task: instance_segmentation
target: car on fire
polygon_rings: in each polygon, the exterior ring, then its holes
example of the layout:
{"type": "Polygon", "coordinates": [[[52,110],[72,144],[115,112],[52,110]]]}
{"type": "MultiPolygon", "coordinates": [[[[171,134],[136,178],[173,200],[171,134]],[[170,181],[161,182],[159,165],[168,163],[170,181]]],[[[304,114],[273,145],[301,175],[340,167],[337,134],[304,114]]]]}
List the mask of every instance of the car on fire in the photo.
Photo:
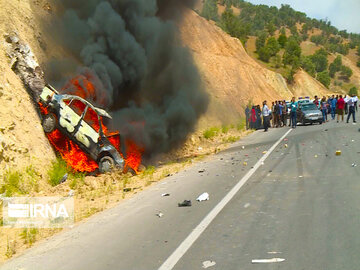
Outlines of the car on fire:
{"type": "Polygon", "coordinates": [[[321,112],[315,104],[311,102],[309,102],[305,103],[299,104],[299,107],[297,111],[297,121],[303,123],[301,124],[306,125],[307,123],[314,124],[312,123],[317,123],[322,124],[323,120],[322,112],[321,112]]]}
{"type": "Polygon", "coordinates": [[[41,105],[46,108],[46,112],[42,117],[42,123],[45,133],[50,133],[57,129],[75,143],[87,154],[98,163],[100,173],[107,172],[116,167],[122,170],[124,166],[124,160],[114,145],[110,142],[109,137],[105,135],[102,118],[106,118],[111,119],[111,117],[105,110],[96,107],[84,99],[78,96],[63,94],[59,94],[59,92],[50,85],[46,85],[43,89],[40,98],[41,105]]]}

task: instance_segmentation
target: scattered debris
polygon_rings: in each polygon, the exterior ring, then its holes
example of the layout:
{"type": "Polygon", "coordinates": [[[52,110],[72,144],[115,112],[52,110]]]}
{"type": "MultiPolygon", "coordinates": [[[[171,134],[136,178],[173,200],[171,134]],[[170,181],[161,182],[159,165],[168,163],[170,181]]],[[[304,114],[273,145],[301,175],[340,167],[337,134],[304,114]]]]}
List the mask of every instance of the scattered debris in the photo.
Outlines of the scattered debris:
{"type": "Polygon", "coordinates": [[[202,201],[206,201],[209,200],[209,194],[205,192],[206,193],[201,194],[196,200],[200,202],[202,201]]]}
{"type": "Polygon", "coordinates": [[[352,166],[353,167],[357,167],[357,164],[353,163],[352,166]]]}
{"type": "Polygon", "coordinates": [[[282,252],[272,251],[266,253],[270,254],[282,254],[282,252]]]}
{"type": "Polygon", "coordinates": [[[243,162],[243,165],[246,166],[247,166],[247,162],[243,162]]]}
{"type": "Polygon", "coordinates": [[[328,131],[328,129],[323,130],[326,131],[328,131]]]}
{"type": "Polygon", "coordinates": [[[264,162],[262,160],[261,165],[264,165],[264,162]]]}
{"type": "Polygon", "coordinates": [[[318,155],[313,156],[316,158],[318,158],[318,155]]]}
{"type": "Polygon", "coordinates": [[[65,183],[68,177],[68,173],[66,173],[62,178],[59,183],[60,184],[64,183],[64,181],[65,183]]]}
{"type": "Polygon", "coordinates": [[[300,175],[299,178],[303,178],[304,177],[300,175]]]}
{"type": "Polygon", "coordinates": [[[204,261],[202,264],[202,268],[204,268],[205,269],[213,266],[217,264],[216,263],[215,261],[204,261]]]}
{"type": "Polygon", "coordinates": [[[157,213],[156,216],[158,216],[160,218],[164,216],[165,215],[161,212],[157,213]]]}
{"type": "Polygon", "coordinates": [[[250,203],[246,203],[244,206],[244,208],[248,208],[250,205],[250,203]]]}
{"type": "Polygon", "coordinates": [[[170,194],[168,193],[164,193],[160,195],[163,197],[170,196],[170,194]]]}
{"type": "Polygon", "coordinates": [[[242,146],[242,149],[245,149],[245,146],[242,146]]]}
{"type": "Polygon", "coordinates": [[[268,151],[263,151],[262,154],[266,154],[267,152],[268,151]]]}
{"type": "Polygon", "coordinates": [[[341,151],[339,150],[336,151],[336,156],[340,156],[341,155],[341,151]]]}
{"type": "Polygon", "coordinates": [[[285,261],[285,259],[281,258],[273,258],[271,259],[253,259],[252,262],[253,264],[260,263],[276,263],[285,261]]]}
{"type": "Polygon", "coordinates": [[[284,144],[284,147],[287,148],[288,148],[288,144],[284,144]]]}
{"type": "Polygon", "coordinates": [[[178,203],[178,207],[191,207],[192,205],[191,200],[185,200],[181,203],[178,203]]]}
{"type": "Polygon", "coordinates": [[[197,172],[202,173],[206,171],[205,169],[202,169],[197,172]]]}

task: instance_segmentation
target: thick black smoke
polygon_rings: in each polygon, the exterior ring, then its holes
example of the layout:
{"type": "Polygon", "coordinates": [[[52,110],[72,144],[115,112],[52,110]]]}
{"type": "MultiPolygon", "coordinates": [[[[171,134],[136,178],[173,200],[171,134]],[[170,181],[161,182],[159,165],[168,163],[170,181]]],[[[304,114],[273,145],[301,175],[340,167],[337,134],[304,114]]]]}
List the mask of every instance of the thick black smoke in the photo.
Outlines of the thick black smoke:
{"type": "Polygon", "coordinates": [[[69,75],[74,76],[80,73],[92,73],[90,77],[98,77],[97,87],[103,97],[96,100],[106,100],[105,104],[98,104],[111,111],[114,118],[113,125],[122,133],[134,139],[145,147],[146,154],[152,153],[165,152],[181,144],[193,129],[200,115],[205,112],[208,102],[208,98],[202,87],[199,75],[188,50],[182,46],[178,36],[176,21],[180,19],[184,7],[191,7],[193,0],[62,0],[62,6],[63,14],[52,24],[52,32],[58,33],[58,41],[74,55],[76,61],[61,61],[57,60],[49,63],[49,67],[46,71],[50,81],[57,80],[62,76],[69,75]]]}

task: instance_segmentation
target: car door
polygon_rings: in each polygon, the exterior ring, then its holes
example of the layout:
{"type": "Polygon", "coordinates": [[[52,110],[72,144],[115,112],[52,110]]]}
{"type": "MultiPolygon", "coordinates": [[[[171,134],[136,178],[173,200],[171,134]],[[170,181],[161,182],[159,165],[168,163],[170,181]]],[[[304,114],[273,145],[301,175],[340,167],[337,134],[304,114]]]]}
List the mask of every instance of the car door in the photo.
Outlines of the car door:
{"type": "Polygon", "coordinates": [[[98,143],[99,139],[99,118],[97,114],[91,107],[87,106],[80,120],[80,122],[75,134],[75,138],[82,144],[87,148],[90,150],[95,149],[98,143]]]}
{"type": "Polygon", "coordinates": [[[65,129],[68,133],[73,134],[74,134],[78,125],[80,121],[85,108],[86,108],[86,105],[79,100],[75,99],[65,99],[60,101],[59,123],[61,127],[65,129]]]}

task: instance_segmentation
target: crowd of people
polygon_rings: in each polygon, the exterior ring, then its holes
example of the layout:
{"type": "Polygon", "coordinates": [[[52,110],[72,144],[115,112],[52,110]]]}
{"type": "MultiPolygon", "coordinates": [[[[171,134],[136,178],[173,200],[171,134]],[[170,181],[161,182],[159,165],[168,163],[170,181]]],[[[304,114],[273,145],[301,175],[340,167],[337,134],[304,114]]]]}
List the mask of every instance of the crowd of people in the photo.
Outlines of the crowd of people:
{"type": "MultiPolygon", "coordinates": [[[[245,111],[246,119],[246,129],[256,129],[254,130],[264,128],[265,133],[271,127],[275,128],[286,127],[289,120],[289,127],[296,128],[297,124],[297,111],[299,108],[299,102],[293,97],[291,101],[287,102],[284,100],[272,102],[271,107],[268,106],[267,101],[264,101],[262,107],[258,105],[250,107],[246,107],[245,111]]],[[[349,96],[335,95],[325,97],[324,95],[321,99],[316,95],[312,101],[309,99],[305,102],[313,102],[322,113],[324,123],[329,121],[329,119],[340,121],[344,121],[344,115],[347,115],[346,121],[348,124],[351,117],[352,117],[353,122],[356,123],[356,119],[355,115],[358,109],[358,97],[354,95],[349,96]]]]}

